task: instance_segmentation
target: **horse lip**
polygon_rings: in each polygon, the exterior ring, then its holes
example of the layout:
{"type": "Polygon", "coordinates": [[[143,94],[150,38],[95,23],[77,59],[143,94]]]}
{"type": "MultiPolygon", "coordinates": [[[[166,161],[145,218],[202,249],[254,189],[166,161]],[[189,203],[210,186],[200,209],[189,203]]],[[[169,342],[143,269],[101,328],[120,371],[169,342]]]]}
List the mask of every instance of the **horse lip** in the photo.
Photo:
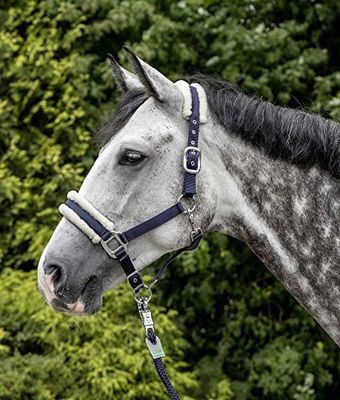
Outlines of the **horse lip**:
{"type": "MultiPolygon", "coordinates": [[[[102,300],[96,302],[96,304],[91,304],[87,305],[81,300],[83,299],[78,299],[76,303],[71,304],[67,304],[67,310],[65,310],[66,313],[71,315],[72,316],[81,316],[92,315],[98,312],[101,308],[102,304],[102,300]]],[[[99,299],[102,299],[101,295],[99,299]]]]}
{"type": "Polygon", "coordinates": [[[102,284],[98,279],[90,278],[76,301],[72,303],[64,302],[55,295],[53,280],[56,272],[54,271],[47,275],[41,268],[38,272],[38,286],[46,302],[55,310],[74,316],[81,316],[94,314],[100,310],[102,303],[102,284]],[[95,296],[93,292],[94,288],[100,298],[93,302],[95,296]]]}
{"type": "Polygon", "coordinates": [[[69,311],[67,311],[73,315],[84,315],[85,313],[85,305],[79,298],[75,303],[71,304],[67,304],[69,311]]]}
{"type": "Polygon", "coordinates": [[[102,305],[102,285],[100,281],[96,278],[92,277],[88,281],[83,290],[80,296],[76,302],[67,304],[68,310],[67,312],[73,316],[90,315],[94,314],[99,311],[102,305]]]}

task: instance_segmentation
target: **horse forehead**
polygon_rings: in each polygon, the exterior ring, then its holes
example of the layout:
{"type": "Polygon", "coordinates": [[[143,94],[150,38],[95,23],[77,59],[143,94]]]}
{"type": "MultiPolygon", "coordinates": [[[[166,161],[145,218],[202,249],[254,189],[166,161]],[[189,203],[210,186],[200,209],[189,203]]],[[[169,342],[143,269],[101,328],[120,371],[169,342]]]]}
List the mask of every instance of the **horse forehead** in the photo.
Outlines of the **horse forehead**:
{"type": "Polygon", "coordinates": [[[171,108],[168,108],[164,105],[156,102],[153,98],[152,101],[148,101],[139,109],[136,112],[131,118],[129,122],[121,131],[128,131],[129,135],[131,130],[137,135],[142,136],[147,132],[152,133],[158,133],[154,137],[156,138],[163,134],[165,134],[171,129],[182,127],[183,119],[180,114],[180,113],[171,108]]]}
{"type": "Polygon", "coordinates": [[[143,143],[151,144],[155,150],[165,144],[172,142],[176,137],[180,140],[184,135],[182,132],[184,128],[185,121],[180,114],[163,108],[163,106],[152,103],[148,107],[144,107],[144,105],[133,115],[129,121],[121,130],[118,134],[114,136],[108,147],[112,149],[124,144],[145,142],[143,143]]]}

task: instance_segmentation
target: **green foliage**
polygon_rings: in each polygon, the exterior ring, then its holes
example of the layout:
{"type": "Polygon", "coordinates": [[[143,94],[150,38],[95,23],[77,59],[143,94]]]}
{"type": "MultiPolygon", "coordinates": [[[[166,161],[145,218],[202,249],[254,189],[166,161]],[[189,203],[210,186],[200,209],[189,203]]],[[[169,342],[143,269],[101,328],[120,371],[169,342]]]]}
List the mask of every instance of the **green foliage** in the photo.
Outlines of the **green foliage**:
{"type": "MultiPolygon", "coordinates": [[[[296,107],[304,106],[335,119],[340,119],[340,37],[336,34],[339,22],[340,4],[338,0],[300,0],[293,2],[281,0],[182,0],[178,1],[130,0],[10,0],[0,5],[0,270],[9,267],[26,271],[34,269],[40,254],[59,218],[56,208],[70,188],[77,188],[96,156],[90,133],[112,112],[112,101],[116,96],[105,52],[116,53],[125,64],[127,60],[121,48],[124,43],[131,46],[139,55],[173,79],[198,71],[212,74],[238,83],[245,90],[280,104],[296,107]]],[[[335,345],[242,244],[218,235],[212,235],[205,240],[196,253],[184,255],[160,286],[158,300],[168,311],[159,306],[156,311],[163,340],[169,354],[170,372],[181,392],[192,398],[229,400],[266,399],[339,399],[340,358],[335,345]],[[185,359],[191,366],[185,366],[179,361],[185,359]]],[[[84,320],[74,320],[53,313],[44,306],[35,287],[33,273],[5,270],[0,277],[0,399],[107,398],[150,398],[164,398],[141,340],[142,334],[130,299],[122,286],[107,296],[104,310],[97,316],[84,320]]]]}
{"type": "Polygon", "coordinates": [[[249,380],[254,386],[254,388],[262,390],[266,398],[271,398],[276,395],[277,398],[285,399],[288,393],[289,398],[297,400],[314,400],[316,397],[316,389],[318,385],[322,386],[332,383],[332,377],[328,370],[323,366],[327,365],[327,357],[320,342],[312,349],[306,349],[303,342],[296,340],[287,342],[283,336],[275,339],[263,349],[253,356],[251,363],[251,371],[249,380]]]}
{"type": "MultiPolygon", "coordinates": [[[[163,389],[155,374],[153,364],[144,343],[143,332],[131,293],[127,289],[125,283],[105,297],[105,306],[98,316],[81,319],[73,318],[53,312],[43,303],[36,284],[35,272],[28,273],[6,269],[2,274],[0,285],[0,346],[0,399],[83,399],[89,398],[102,399],[166,399],[163,389]]],[[[182,361],[188,344],[183,340],[181,332],[175,324],[177,312],[154,306],[153,310],[157,323],[157,327],[167,353],[166,361],[169,373],[185,400],[193,399],[190,394],[196,386],[195,373],[184,371],[188,366],[182,361]]]]}

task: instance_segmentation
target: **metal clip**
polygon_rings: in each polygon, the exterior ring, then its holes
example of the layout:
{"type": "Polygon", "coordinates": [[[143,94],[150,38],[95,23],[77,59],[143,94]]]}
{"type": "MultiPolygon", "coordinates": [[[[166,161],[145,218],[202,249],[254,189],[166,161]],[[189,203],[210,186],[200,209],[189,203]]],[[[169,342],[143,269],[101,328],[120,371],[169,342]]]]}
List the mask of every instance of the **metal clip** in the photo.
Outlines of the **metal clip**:
{"type": "Polygon", "coordinates": [[[138,309],[142,322],[142,323],[145,328],[146,333],[148,333],[148,329],[150,329],[151,328],[154,332],[154,323],[152,318],[152,314],[149,308],[148,307],[148,299],[144,296],[137,304],[138,309]]]}
{"type": "Polygon", "coordinates": [[[202,231],[200,227],[195,224],[194,212],[189,212],[188,215],[190,224],[192,229],[190,235],[192,243],[197,237],[202,235],[202,231]]]}
{"type": "Polygon", "coordinates": [[[159,358],[160,357],[164,357],[165,354],[160,340],[156,335],[154,331],[154,324],[151,311],[148,307],[148,298],[145,297],[140,299],[137,303],[139,312],[143,325],[145,329],[146,336],[145,340],[148,348],[153,359],[159,358]],[[152,332],[153,339],[152,342],[149,338],[150,334],[150,329],[152,332]]]}
{"type": "Polygon", "coordinates": [[[146,332],[147,332],[149,328],[153,329],[154,323],[152,317],[151,311],[148,306],[149,298],[147,297],[141,297],[137,303],[138,310],[142,321],[142,323],[145,328],[146,332]]]}

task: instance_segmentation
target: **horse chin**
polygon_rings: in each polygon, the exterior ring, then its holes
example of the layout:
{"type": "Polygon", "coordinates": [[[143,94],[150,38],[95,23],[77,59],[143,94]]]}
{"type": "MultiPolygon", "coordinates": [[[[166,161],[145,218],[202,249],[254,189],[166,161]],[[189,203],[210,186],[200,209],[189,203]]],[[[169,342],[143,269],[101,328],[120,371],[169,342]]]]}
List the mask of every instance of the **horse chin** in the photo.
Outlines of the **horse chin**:
{"type": "Polygon", "coordinates": [[[85,310],[88,309],[88,305],[87,307],[84,302],[80,299],[78,299],[76,303],[72,304],[67,304],[69,311],[67,311],[68,314],[72,316],[84,316],[89,315],[89,312],[85,310]]]}
{"type": "Polygon", "coordinates": [[[93,290],[85,290],[75,303],[65,303],[57,298],[47,301],[51,308],[55,310],[71,316],[87,316],[92,315],[100,311],[103,302],[102,298],[103,292],[101,288],[95,288],[97,289],[91,288],[93,290]]]}
{"type": "Polygon", "coordinates": [[[61,311],[71,316],[79,317],[84,316],[88,316],[93,315],[100,311],[100,310],[102,306],[102,296],[100,295],[101,296],[97,296],[97,298],[90,301],[85,302],[81,299],[79,299],[76,303],[72,304],[67,304],[67,311],[66,309],[62,310],[61,311]]]}

